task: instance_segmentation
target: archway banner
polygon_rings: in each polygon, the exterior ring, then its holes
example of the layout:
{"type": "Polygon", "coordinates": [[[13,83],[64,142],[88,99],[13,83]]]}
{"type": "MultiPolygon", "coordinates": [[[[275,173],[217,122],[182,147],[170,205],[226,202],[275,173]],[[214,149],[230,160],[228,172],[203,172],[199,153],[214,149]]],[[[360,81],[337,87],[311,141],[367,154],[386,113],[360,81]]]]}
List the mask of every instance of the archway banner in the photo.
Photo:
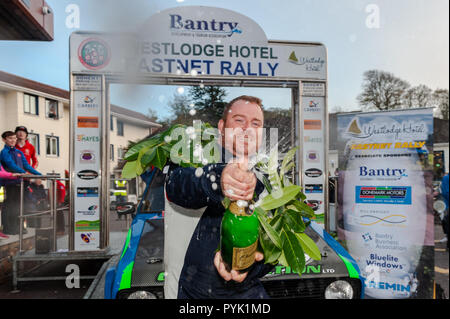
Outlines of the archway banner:
{"type": "Polygon", "coordinates": [[[304,43],[269,41],[261,27],[249,18],[234,11],[219,8],[195,6],[185,6],[162,11],[152,16],[135,33],[118,34],[75,32],[70,37],[71,72],[108,73],[135,75],[193,75],[259,77],[278,78],[282,77],[325,80],[327,71],[327,54],[325,46],[319,43],[304,43]]]}
{"type": "Polygon", "coordinates": [[[338,116],[339,181],[338,202],[338,228],[339,236],[357,262],[365,279],[366,296],[370,298],[432,298],[434,259],[434,222],[432,204],[433,113],[431,108],[382,112],[342,114],[338,116]]]}

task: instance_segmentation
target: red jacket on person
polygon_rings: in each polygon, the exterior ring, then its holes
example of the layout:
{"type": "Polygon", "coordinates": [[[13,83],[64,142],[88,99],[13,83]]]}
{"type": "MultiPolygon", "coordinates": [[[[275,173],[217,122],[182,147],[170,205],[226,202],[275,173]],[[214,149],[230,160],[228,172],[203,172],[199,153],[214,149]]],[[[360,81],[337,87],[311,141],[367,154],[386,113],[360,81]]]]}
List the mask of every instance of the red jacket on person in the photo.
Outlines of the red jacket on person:
{"type": "Polygon", "coordinates": [[[34,146],[27,140],[26,140],[24,145],[25,146],[21,147],[17,144],[15,145],[16,149],[20,150],[24,154],[27,161],[33,168],[36,168],[38,163],[36,156],[36,151],[34,146]]]}

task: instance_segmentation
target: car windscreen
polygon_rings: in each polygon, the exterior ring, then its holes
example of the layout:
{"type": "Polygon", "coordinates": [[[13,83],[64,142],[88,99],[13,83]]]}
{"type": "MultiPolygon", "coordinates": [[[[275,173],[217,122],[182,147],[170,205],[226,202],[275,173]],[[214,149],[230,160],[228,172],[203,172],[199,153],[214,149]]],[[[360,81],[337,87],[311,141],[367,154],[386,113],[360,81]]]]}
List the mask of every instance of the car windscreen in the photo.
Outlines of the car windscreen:
{"type": "Polygon", "coordinates": [[[157,168],[155,174],[153,177],[147,190],[140,209],[138,213],[158,213],[164,211],[164,207],[165,203],[164,198],[164,189],[165,175],[157,168]]]}

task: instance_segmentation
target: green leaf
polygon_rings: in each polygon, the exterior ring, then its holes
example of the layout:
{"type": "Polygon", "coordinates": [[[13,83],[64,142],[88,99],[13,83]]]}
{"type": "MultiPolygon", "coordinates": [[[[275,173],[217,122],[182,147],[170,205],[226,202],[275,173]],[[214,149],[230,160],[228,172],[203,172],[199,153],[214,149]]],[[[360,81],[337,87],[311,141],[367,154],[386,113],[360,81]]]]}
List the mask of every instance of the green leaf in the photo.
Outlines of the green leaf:
{"type": "Polygon", "coordinates": [[[288,203],[287,208],[290,209],[294,210],[298,212],[303,216],[309,218],[310,218],[314,217],[314,213],[313,209],[306,204],[300,201],[296,200],[292,201],[293,202],[288,203]]]}
{"type": "Polygon", "coordinates": [[[141,164],[143,167],[147,167],[155,157],[157,148],[150,148],[144,153],[143,154],[141,152],[139,155],[138,160],[141,164]],[[142,154],[142,156],[140,155],[142,154]]]}
{"type": "Polygon", "coordinates": [[[281,234],[281,238],[283,243],[282,249],[287,262],[289,267],[295,272],[301,274],[305,266],[305,259],[304,252],[301,245],[298,237],[292,232],[283,230],[281,234]]]}
{"type": "Polygon", "coordinates": [[[137,161],[133,161],[131,162],[127,162],[124,167],[122,171],[122,178],[130,179],[136,177],[136,169],[137,161]]]}
{"type": "Polygon", "coordinates": [[[283,216],[281,215],[277,215],[270,221],[270,224],[274,229],[278,234],[281,230],[283,225],[283,216]]]}
{"type": "Polygon", "coordinates": [[[285,173],[295,165],[295,163],[291,162],[295,155],[297,150],[297,147],[294,148],[288,151],[283,160],[282,163],[280,171],[280,176],[282,180],[283,178],[285,173]]]}
{"type": "Polygon", "coordinates": [[[297,212],[293,210],[287,210],[284,214],[284,219],[285,223],[289,225],[292,230],[296,233],[300,233],[304,232],[306,227],[302,219],[302,216],[297,212]]]}
{"type": "Polygon", "coordinates": [[[255,210],[256,213],[261,225],[264,229],[270,239],[274,244],[276,247],[281,248],[282,247],[282,243],[280,238],[278,234],[269,223],[267,220],[266,213],[259,207],[258,206],[255,210]]]}
{"type": "Polygon", "coordinates": [[[304,233],[298,233],[300,234],[295,234],[297,238],[298,238],[303,249],[305,253],[315,260],[321,260],[321,255],[320,251],[314,241],[308,236],[304,233]]]}
{"type": "Polygon", "coordinates": [[[276,262],[281,254],[282,250],[275,245],[274,244],[265,231],[262,227],[260,234],[259,241],[261,246],[263,250],[264,255],[265,263],[269,263],[271,264],[276,262]]]}
{"type": "Polygon", "coordinates": [[[279,207],[284,205],[290,201],[295,198],[300,191],[301,187],[297,185],[291,185],[281,189],[282,193],[282,194],[279,198],[275,198],[273,197],[273,193],[268,195],[263,199],[261,204],[260,207],[264,210],[271,210],[279,207]]]}
{"type": "Polygon", "coordinates": [[[153,165],[161,170],[163,170],[164,167],[167,161],[167,157],[164,152],[159,146],[155,151],[156,153],[154,158],[152,162],[153,165]]]}
{"type": "Polygon", "coordinates": [[[123,158],[127,161],[132,161],[137,160],[139,152],[143,149],[152,147],[160,143],[161,133],[158,133],[152,137],[138,143],[129,149],[123,158]]]}

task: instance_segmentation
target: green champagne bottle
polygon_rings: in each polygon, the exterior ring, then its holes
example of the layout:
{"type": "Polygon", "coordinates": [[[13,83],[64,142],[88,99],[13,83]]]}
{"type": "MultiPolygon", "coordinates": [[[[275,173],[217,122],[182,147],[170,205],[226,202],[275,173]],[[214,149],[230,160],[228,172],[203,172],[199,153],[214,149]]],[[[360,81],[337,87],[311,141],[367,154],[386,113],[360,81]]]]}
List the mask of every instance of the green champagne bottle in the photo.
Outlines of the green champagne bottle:
{"type": "Polygon", "coordinates": [[[221,238],[220,247],[222,258],[228,271],[235,270],[244,272],[250,268],[255,261],[255,254],[258,245],[259,229],[259,221],[257,215],[247,207],[242,205],[238,205],[236,201],[232,201],[226,210],[222,220],[221,229],[221,238]]]}

